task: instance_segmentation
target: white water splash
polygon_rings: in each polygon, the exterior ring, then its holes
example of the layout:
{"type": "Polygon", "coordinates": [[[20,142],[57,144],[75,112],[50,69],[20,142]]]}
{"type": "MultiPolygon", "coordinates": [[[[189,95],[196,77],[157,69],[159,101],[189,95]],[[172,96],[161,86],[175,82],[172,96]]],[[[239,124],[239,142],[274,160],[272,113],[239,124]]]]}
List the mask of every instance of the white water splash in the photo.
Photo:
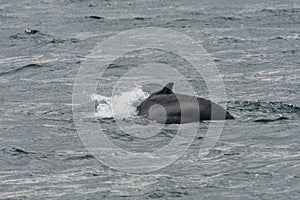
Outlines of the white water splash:
{"type": "Polygon", "coordinates": [[[97,105],[96,112],[95,116],[99,118],[126,118],[131,117],[137,114],[136,107],[145,99],[150,95],[148,93],[143,91],[141,86],[137,86],[134,90],[130,91],[123,92],[119,95],[115,95],[111,97],[101,96],[103,95],[94,94],[91,96],[91,100],[97,102],[97,105]]]}

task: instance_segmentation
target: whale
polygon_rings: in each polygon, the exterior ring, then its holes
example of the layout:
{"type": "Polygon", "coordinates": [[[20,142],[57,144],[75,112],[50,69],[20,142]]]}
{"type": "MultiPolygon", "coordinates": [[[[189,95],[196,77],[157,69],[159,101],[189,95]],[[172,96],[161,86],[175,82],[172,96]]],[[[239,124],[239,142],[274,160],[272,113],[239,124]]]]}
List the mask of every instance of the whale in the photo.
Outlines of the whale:
{"type": "Polygon", "coordinates": [[[174,93],[172,89],[173,89],[174,83],[170,82],[160,90],[152,94],[137,106],[137,115],[146,117],[159,123],[166,124],[180,124],[196,122],[208,120],[223,120],[234,119],[234,116],[229,113],[229,112],[219,105],[209,100],[195,96],[188,95],[184,94],[174,93]]]}

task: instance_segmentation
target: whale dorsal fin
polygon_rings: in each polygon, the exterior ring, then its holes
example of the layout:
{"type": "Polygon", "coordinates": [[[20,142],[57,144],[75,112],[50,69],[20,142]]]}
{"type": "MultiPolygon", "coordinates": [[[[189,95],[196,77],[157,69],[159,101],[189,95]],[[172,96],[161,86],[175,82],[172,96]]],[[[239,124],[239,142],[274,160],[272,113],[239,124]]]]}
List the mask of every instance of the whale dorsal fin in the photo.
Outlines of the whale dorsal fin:
{"type": "Polygon", "coordinates": [[[174,84],[175,83],[172,82],[168,83],[160,92],[159,90],[159,94],[173,94],[173,93],[172,89],[174,84]]]}

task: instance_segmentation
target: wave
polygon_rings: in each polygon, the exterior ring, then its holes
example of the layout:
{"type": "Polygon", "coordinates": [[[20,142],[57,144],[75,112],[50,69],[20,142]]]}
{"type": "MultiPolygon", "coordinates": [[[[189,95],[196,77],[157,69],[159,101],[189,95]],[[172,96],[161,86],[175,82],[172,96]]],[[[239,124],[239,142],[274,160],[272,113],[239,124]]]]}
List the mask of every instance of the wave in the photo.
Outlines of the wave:
{"type": "Polygon", "coordinates": [[[96,16],[94,15],[90,15],[92,16],[87,16],[84,18],[97,19],[104,19],[104,17],[96,16]]]}
{"type": "Polygon", "coordinates": [[[35,154],[32,152],[30,152],[20,148],[12,148],[6,149],[8,148],[2,148],[0,151],[5,154],[6,154],[13,156],[22,155],[35,154]]]}
{"type": "Polygon", "coordinates": [[[238,118],[242,120],[257,122],[265,122],[263,123],[272,122],[285,120],[289,120],[300,119],[300,107],[282,102],[273,102],[251,101],[230,101],[232,102],[228,102],[228,110],[239,116],[238,118]]]}
{"type": "Polygon", "coordinates": [[[7,155],[7,156],[20,157],[20,158],[25,157],[30,157],[30,158],[39,160],[44,159],[51,159],[55,157],[58,157],[62,159],[67,161],[70,160],[79,160],[94,159],[94,156],[85,152],[72,152],[66,151],[58,152],[60,151],[53,152],[49,152],[46,154],[43,152],[41,152],[29,151],[19,147],[5,147],[1,149],[0,150],[0,154],[7,155]]]}
{"type": "Polygon", "coordinates": [[[9,75],[17,73],[24,70],[31,69],[41,68],[44,66],[37,64],[30,64],[20,67],[4,72],[0,72],[0,76],[9,75]]]}
{"type": "Polygon", "coordinates": [[[290,119],[286,117],[281,116],[283,117],[279,117],[274,119],[258,119],[253,121],[256,122],[261,122],[265,123],[269,122],[280,121],[290,119]]]}

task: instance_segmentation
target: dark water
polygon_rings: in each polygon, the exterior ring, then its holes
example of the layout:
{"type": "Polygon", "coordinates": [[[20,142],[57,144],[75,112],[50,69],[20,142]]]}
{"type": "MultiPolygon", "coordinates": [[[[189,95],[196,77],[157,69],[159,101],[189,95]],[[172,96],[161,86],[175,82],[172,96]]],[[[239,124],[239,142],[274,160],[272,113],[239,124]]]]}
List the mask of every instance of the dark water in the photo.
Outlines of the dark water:
{"type": "MultiPolygon", "coordinates": [[[[298,1],[277,0],[273,1],[95,1],[68,0],[61,1],[11,1],[1,0],[0,5],[0,83],[0,199],[187,199],[300,199],[300,139],[299,135],[300,103],[299,93],[300,83],[300,5],[298,1]],[[153,173],[141,174],[131,174],[114,170],[100,163],[86,150],[77,134],[72,115],[72,95],[75,78],[84,58],[94,48],[95,44],[121,31],[142,27],[154,27],[169,28],[186,34],[199,41],[213,59],[222,75],[228,99],[228,110],[236,116],[236,120],[226,122],[221,136],[216,145],[205,159],[197,160],[195,155],[202,140],[201,130],[206,130],[210,122],[202,123],[192,145],[180,159],[168,167],[153,173]]],[[[135,144],[139,141],[125,134],[114,132],[114,119],[99,120],[107,129],[107,134],[115,141],[125,145],[135,144]]],[[[164,144],[174,137],[173,132],[164,132],[145,148],[150,149],[158,145],[164,144]]],[[[101,93],[111,82],[104,82],[98,85],[97,92],[101,93]]],[[[121,60],[113,69],[117,71],[124,70],[121,60]]],[[[193,73],[186,72],[193,81],[193,73]]],[[[163,63],[172,62],[167,59],[163,63]]]]}

